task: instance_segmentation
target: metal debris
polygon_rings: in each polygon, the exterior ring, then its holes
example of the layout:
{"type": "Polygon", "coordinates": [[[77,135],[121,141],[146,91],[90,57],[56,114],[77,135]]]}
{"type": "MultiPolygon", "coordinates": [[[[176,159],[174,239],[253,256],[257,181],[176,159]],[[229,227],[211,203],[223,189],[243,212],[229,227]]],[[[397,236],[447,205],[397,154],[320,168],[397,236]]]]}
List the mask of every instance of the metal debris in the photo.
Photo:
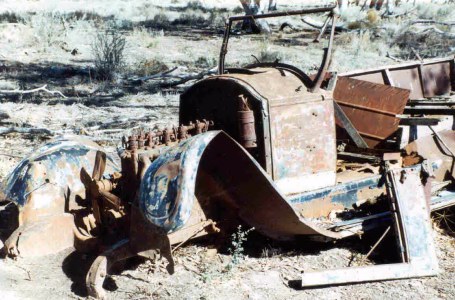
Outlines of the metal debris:
{"type": "Polygon", "coordinates": [[[302,287],[310,287],[375,281],[430,276],[436,276],[439,271],[435,248],[432,236],[430,218],[428,211],[426,195],[421,179],[421,171],[419,167],[414,168],[396,169],[389,171],[388,180],[392,198],[391,205],[393,214],[396,214],[395,227],[397,238],[397,251],[403,259],[401,263],[320,271],[305,272],[302,276],[302,287]]]}
{"type": "Polygon", "coordinates": [[[434,174],[435,179],[441,182],[445,180],[454,180],[455,171],[454,168],[455,159],[454,155],[455,151],[455,132],[451,130],[449,131],[442,131],[431,136],[420,138],[409,144],[404,149],[406,153],[405,160],[405,164],[407,166],[423,162],[425,159],[430,164],[436,166],[434,174]]]}

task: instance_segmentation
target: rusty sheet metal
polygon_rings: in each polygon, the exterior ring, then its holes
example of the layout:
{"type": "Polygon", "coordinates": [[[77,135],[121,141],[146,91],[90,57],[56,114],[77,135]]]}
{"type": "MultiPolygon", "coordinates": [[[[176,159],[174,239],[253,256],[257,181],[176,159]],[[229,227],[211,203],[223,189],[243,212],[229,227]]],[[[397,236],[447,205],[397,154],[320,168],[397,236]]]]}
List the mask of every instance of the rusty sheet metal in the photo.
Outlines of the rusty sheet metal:
{"type": "Polygon", "coordinates": [[[443,139],[442,143],[436,135],[426,136],[418,139],[409,144],[404,148],[407,155],[404,160],[404,165],[410,165],[421,162],[424,159],[428,161],[432,166],[434,170],[435,180],[442,181],[450,179],[454,179],[454,160],[453,153],[455,153],[455,133],[452,129],[438,132],[439,137],[443,139]]]}
{"type": "Polygon", "coordinates": [[[253,150],[249,149],[252,155],[277,183],[285,194],[297,193],[335,184],[336,155],[335,126],[333,115],[333,104],[330,92],[310,93],[300,79],[291,71],[257,67],[251,69],[244,73],[225,74],[201,80],[185,92],[180,99],[180,124],[195,118],[213,120],[216,128],[224,131],[237,141],[242,141],[237,120],[238,100],[240,95],[247,99],[251,109],[254,113],[257,147],[253,150]]]}
{"type": "MultiPolygon", "coordinates": [[[[65,137],[53,141],[33,151],[31,155],[22,160],[6,179],[4,184],[6,200],[10,201],[18,207],[18,227],[8,238],[5,243],[6,250],[12,255],[30,256],[45,255],[73,246],[73,236],[74,218],[70,211],[79,207],[75,200],[76,196],[85,198],[85,190],[80,180],[80,171],[82,167],[92,170],[94,163],[96,152],[102,150],[99,146],[88,139],[80,137],[65,137]]],[[[114,162],[109,157],[106,175],[118,170],[114,162]]]]}
{"type": "Polygon", "coordinates": [[[400,229],[397,233],[403,243],[403,249],[398,245],[397,253],[404,251],[405,255],[405,261],[401,263],[362,267],[348,268],[319,271],[313,271],[305,272],[302,276],[302,287],[321,286],[375,281],[411,278],[415,277],[434,276],[438,274],[439,270],[438,263],[432,233],[430,217],[428,212],[427,201],[424,187],[421,181],[421,170],[419,166],[411,168],[397,169],[390,171],[390,183],[391,187],[394,192],[394,199],[398,217],[397,220],[397,225],[400,229]]]}
{"type": "Polygon", "coordinates": [[[363,203],[369,200],[373,200],[385,192],[385,188],[383,184],[380,180],[382,176],[379,175],[368,177],[355,180],[315,190],[290,197],[288,200],[299,213],[304,217],[319,217],[323,215],[328,216],[331,211],[339,208],[343,209],[347,208],[349,209],[353,208],[356,204],[363,203]],[[316,203],[320,203],[322,205],[313,205],[316,203]]]}
{"type": "Polygon", "coordinates": [[[248,70],[253,73],[233,73],[215,76],[212,77],[213,79],[218,78],[231,78],[243,81],[250,86],[269,102],[273,102],[287,100],[294,98],[300,101],[308,102],[322,99],[321,94],[329,94],[324,91],[320,91],[320,93],[312,93],[307,90],[307,88],[300,78],[295,74],[288,70],[268,67],[255,67],[248,70]]]}
{"type": "Polygon", "coordinates": [[[233,210],[237,216],[260,232],[267,236],[279,239],[289,239],[299,235],[320,235],[330,238],[342,238],[340,234],[326,230],[299,216],[269,177],[247,151],[231,138],[221,131],[212,131],[191,138],[165,153],[152,163],[146,172],[141,184],[139,202],[139,208],[146,219],[153,224],[171,232],[175,231],[183,227],[189,218],[195,198],[206,205],[214,205],[218,207],[210,218],[217,222],[217,213],[223,211],[224,218],[229,210],[233,210]],[[225,209],[221,209],[218,205],[226,205],[225,209]]]}
{"type": "Polygon", "coordinates": [[[410,99],[415,100],[430,97],[445,95],[454,90],[455,74],[453,58],[445,58],[443,59],[430,60],[423,62],[413,62],[387,66],[379,68],[366,70],[357,70],[339,74],[339,77],[349,77],[374,83],[390,85],[396,87],[407,89],[411,90],[410,99]]]}
{"type": "Polygon", "coordinates": [[[261,69],[260,73],[254,76],[237,74],[232,75],[214,76],[199,81],[182,94],[180,98],[180,108],[179,123],[184,124],[196,118],[213,120],[215,125],[215,129],[221,129],[236,140],[241,142],[241,134],[239,130],[237,114],[239,105],[238,101],[240,94],[248,100],[249,107],[254,111],[255,129],[257,140],[257,146],[254,156],[264,169],[272,176],[272,164],[270,138],[270,131],[268,123],[268,101],[269,97],[277,97],[281,99],[294,98],[296,95],[295,89],[303,84],[293,75],[290,75],[285,78],[289,80],[288,85],[277,70],[272,70],[268,73],[261,69]],[[271,91],[265,90],[270,87],[279,90],[284,86],[289,87],[286,91],[280,92],[278,96],[271,91]],[[254,78],[260,77],[257,82],[263,84],[256,87],[254,78]],[[269,82],[271,86],[267,87],[265,82],[269,82]]]}
{"type": "MultiPolygon", "coordinates": [[[[389,70],[390,78],[389,76],[390,85],[396,87],[406,89],[411,91],[410,95],[410,99],[420,99],[424,98],[423,89],[423,84],[421,78],[419,66],[389,70]]],[[[383,74],[388,74],[385,70],[383,74]]]]}
{"type": "Polygon", "coordinates": [[[147,169],[141,182],[139,196],[139,206],[145,218],[153,224],[162,228],[169,233],[173,232],[183,227],[189,219],[194,206],[195,184],[194,182],[196,175],[200,158],[206,148],[213,138],[215,133],[210,133],[191,138],[181,143],[177,146],[168,148],[167,151],[160,155],[147,169]]]}
{"type": "Polygon", "coordinates": [[[283,103],[271,103],[270,108],[270,119],[273,166],[273,178],[278,187],[286,194],[294,194],[336,184],[336,139],[333,104],[332,99],[323,101],[315,101],[310,103],[287,101],[283,103]]]}
{"type": "Polygon", "coordinates": [[[426,64],[422,65],[421,69],[423,85],[424,96],[427,97],[433,97],[433,96],[449,94],[452,89],[451,86],[451,82],[455,76],[452,72],[453,65],[453,61],[448,62],[444,62],[431,64],[426,64]]]}
{"type": "MultiPolygon", "coordinates": [[[[338,80],[333,96],[335,100],[341,107],[346,115],[370,148],[374,148],[389,137],[394,134],[398,127],[400,121],[395,115],[402,114],[409,98],[409,91],[404,89],[368,82],[347,77],[341,77],[338,80]]],[[[341,127],[343,126],[337,119],[337,125],[341,127]]]]}

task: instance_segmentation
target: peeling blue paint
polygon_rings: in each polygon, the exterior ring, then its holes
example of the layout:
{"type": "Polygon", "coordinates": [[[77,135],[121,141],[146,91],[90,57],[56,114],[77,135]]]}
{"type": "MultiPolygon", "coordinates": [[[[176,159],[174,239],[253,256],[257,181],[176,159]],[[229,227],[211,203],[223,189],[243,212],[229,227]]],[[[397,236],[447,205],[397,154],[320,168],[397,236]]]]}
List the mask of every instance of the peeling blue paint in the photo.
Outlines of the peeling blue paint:
{"type": "Polygon", "coordinates": [[[380,188],[383,184],[381,181],[382,175],[378,175],[367,178],[349,182],[315,190],[292,196],[288,201],[291,204],[298,204],[308,202],[316,199],[320,199],[330,197],[332,202],[341,204],[345,207],[350,207],[359,200],[357,192],[363,189],[373,189],[380,188]]]}
{"type": "Polygon", "coordinates": [[[140,186],[139,206],[141,211],[145,218],[155,225],[163,228],[168,232],[173,232],[183,227],[190,217],[194,202],[195,184],[199,162],[206,148],[219,131],[212,131],[202,134],[200,134],[182,142],[178,146],[170,148],[156,159],[149,167],[145,173],[140,186]]]}
{"type": "MultiPolygon", "coordinates": [[[[93,169],[93,160],[90,159],[90,152],[94,156],[96,152],[103,149],[90,140],[79,137],[63,137],[52,141],[33,151],[31,155],[23,159],[7,177],[4,182],[5,194],[8,200],[13,202],[20,206],[24,206],[27,202],[28,196],[34,191],[47,184],[52,184],[61,187],[65,190],[68,188],[73,191],[80,190],[84,188],[80,180],[80,170],[84,167],[90,174],[93,169]]],[[[112,158],[108,156],[108,165],[118,171],[118,168],[112,158]]]]}

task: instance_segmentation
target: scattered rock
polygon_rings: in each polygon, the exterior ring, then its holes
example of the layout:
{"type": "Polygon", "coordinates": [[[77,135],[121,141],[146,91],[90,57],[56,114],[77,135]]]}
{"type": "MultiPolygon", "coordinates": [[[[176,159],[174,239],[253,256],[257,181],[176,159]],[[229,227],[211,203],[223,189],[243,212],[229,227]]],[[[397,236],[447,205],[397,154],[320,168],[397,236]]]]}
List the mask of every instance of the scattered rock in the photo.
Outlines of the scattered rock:
{"type": "Polygon", "coordinates": [[[217,249],[213,248],[214,249],[207,249],[206,254],[205,254],[207,258],[214,258],[217,254],[218,253],[217,249]]]}
{"type": "Polygon", "coordinates": [[[7,119],[11,117],[5,112],[0,110],[0,123],[3,119],[7,119]]]}

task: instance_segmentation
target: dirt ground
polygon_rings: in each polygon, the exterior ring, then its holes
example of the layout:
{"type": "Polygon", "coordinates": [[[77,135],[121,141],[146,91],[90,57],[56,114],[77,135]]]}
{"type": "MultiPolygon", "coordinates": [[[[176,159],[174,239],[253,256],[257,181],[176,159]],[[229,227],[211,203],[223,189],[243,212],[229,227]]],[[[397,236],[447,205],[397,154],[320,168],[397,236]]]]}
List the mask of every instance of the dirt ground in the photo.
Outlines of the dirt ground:
{"type": "MultiPolygon", "coordinates": [[[[247,255],[243,261],[232,269],[226,270],[231,258],[227,253],[220,253],[204,244],[186,246],[176,253],[177,266],[174,275],[167,274],[165,270],[149,263],[138,260],[130,262],[126,266],[122,266],[121,273],[113,274],[105,287],[110,290],[108,299],[295,299],[422,299],[454,299],[455,289],[453,285],[454,259],[454,238],[435,230],[434,234],[441,272],[437,277],[361,284],[303,290],[298,287],[298,279],[302,272],[315,269],[350,267],[353,256],[360,260],[367,251],[367,243],[357,240],[334,245],[311,245],[307,243],[288,245],[280,245],[263,239],[251,245],[246,246],[247,255]]],[[[3,299],[82,299],[86,297],[85,286],[85,275],[94,257],[81,255],[69,249],[58,254],[41,258],[20,259],[16,261],[10,259],[0,260],[0,289],[3,299]]],[[[387,258],[387,249],[383,249],[384,255],[387,258]]]]}
{"type": "MultiPolygon", "coordinates": [[[[83,134],[102,144],[114,157],[122,136],[136,128],[159,127],[176,123],[178,119],[179,94],[195,80],[176,85],[173,79],[148,80],[134,85],[131,79],[170,70],[177,76],[197,75],[216,66],[222,39],[223,22],[226,16],[240,13],[238,1],[209,1],[199,2],[177,1],[97,1],[22,1],[3,1],[0,12],[0,77],[0,90],[26,90],[41,87],[62,92],[67,98],[44,92],[26,94],[0,93],[0,130],[12,127],[46,129],[51,133],[37,134],[8,133],[0,135],[0,180],[5,178],[15,165],[35,147],[55,136],[65,134],[83,134]],[[125,60],[121,70],[110,82],[96,78],[91,47],[96,33],[111,28],[118,30],[126,37],[125,60]]],[[[298,285],[300,273],[310,270],[370,264],[393,261],[393,243],[387,243],[376,253],[364,261],[365,255],[376,241],[378,233],[333,244],[322,244],[306,241],[290,244],[274,242],[251,232],[246,242],[242,261],[234,266],[228,250],[232,241],[203,240],[180,248],[176,253],[176,270],[174,275],[168,275],[162,266],[136,259],[118,267],[106,284],[109,298],[116,299],[362,299],[455,299],[454,275],[455,269],[455,236],[435,226],[434,234],[441,272],[438,277],[362,284],[302,290],[298,285]]],[[[449,32],[445,38],[408,23],[415,19],[430,19],[440,21],[452,21],[455,16],[455,5],[429,4],[426,6],[399,6],[397,14],[411,10],[402,16],[377,22],[369,20],[368,12],[353,8],[342,15],[342,25],[354,29],[337,34],[331,70],[340,72],[397,63],[396,59],[415,59],[409,48],[412,43],[424,58],[454,54],[455,46],[453,28],[438,24],[437,29],[449,32]],[[414,36],[423,31],[424,41],[414,36]]],[[[81,299],[86,297],[85,276],[94,257],[79,254],[70,249],[57,254],[40,258],[0,259],[0,299],[81,299]]],[[[277,31],[284,20],[271,22],[276,32],[271,35],[236,35],[232,38],[227,59],[228,65],[239,66],[254,62],[253,54],[261,61],[279,60],[297,66],[310,73],[316,70],[322,54],[322,45],[310,42],[317,33],[297,19],[284,19],[295,27],[277,31]]],[[[304,1],[296,1],[293,5],[282,4],[282,9],[298,9],[304,1]]],[[[313,20],[324,21],[321,15],[313,20]]]]}

